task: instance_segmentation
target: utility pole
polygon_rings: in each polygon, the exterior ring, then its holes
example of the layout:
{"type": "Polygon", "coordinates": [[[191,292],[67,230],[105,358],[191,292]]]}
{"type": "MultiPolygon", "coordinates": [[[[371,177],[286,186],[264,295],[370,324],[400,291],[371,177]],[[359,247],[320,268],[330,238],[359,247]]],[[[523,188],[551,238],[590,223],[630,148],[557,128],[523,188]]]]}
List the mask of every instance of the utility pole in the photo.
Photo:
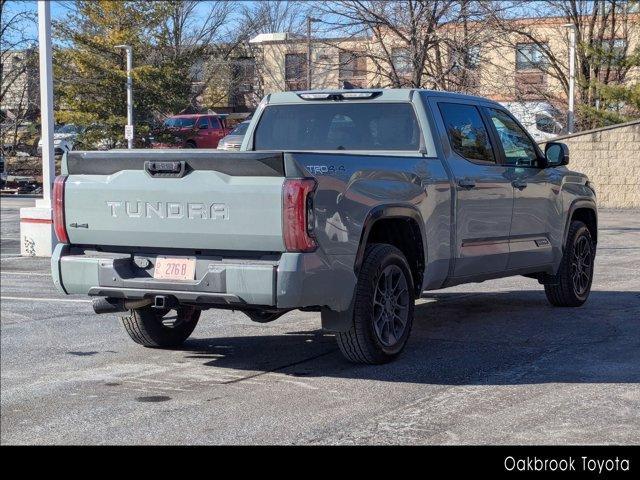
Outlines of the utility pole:
{"type": "Polygon", "coordinates": [[[575,98],[575,67],[576,45],[576,26],[572,23],[562,25],[565,27],[570,29],[569,34],[569,91],[567,123],[567,133],[574,133],[575,125],[575,111],[574,106],[575,98]]]}
{"type": "Polygon", "coordinates": [[[128,45],[117,45],[116,48],[120,48],[126,50],[127,60],[127,80],[126,84],[127,90],[127,125],[125,128],[125,137],[128,143],[128,150],[133,148],[134,131],[133,120],[133,102],[132,79],[132,47],[128,45]]]}
{"type": "Polygon", "coordinates": [[[311,26],[312,22],[320,22],[321,20],[308,16],[307,19],[307,90],[311,90],[312,74],[312,64],[311,55],[312,51],[311,46],[311,26]]]}

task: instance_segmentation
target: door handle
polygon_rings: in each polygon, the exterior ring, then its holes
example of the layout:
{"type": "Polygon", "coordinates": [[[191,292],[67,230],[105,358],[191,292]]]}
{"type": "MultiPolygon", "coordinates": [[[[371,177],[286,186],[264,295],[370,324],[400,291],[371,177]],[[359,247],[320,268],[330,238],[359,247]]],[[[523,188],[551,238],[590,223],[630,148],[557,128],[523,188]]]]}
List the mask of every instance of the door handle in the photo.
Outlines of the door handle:
{"type": "Polygon", "coordinates": [[[515,180],[512,182],[512,186],[522,191],[522,190],[528,186],[527,182],[520,180],[515,180]]]}
{"type": "Polygon", "coordinates": [[[476,185],[475,181],[471,179],[467,178],[463,178],[458,181],[458,184],[461,188],[468,189],[474,188],[476,185]]]}

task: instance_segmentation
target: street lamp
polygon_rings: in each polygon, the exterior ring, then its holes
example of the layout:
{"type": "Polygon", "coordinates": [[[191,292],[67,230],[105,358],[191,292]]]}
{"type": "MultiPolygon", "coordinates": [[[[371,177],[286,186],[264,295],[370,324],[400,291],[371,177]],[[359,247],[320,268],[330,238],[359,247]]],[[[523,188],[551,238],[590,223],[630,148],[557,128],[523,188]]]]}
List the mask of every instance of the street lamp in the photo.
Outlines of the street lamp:
{"type": "Polygon", "coordinates": [[[127,125],[125,128],[125,138],[127,139],[128,149],[133,149],[133,143],[134,134],[133,127],[133,103],[132,80],[131,72],[132,70],[132,47],[128,45],[116,45],[115,48],[125,49],[127,56],[127,80],[126,84],[127,88],[127,125]]]}
{"type": "Polygon", "coordinates": [[[311,54],[311,26],[312,22],[320,22],[322,20],[308,16],[307,19],[307,89],[311,90],[312,69],[311,54]]]}
{"type": "Polygon", "coordinates": [[[575,67],[576,41],[576,25],[572,23],[567,23],[562,26],[570,29],[569,52],[569,104],[567,120],[567,133],[574,133],[575,115],[574,109],[575,67]]]}

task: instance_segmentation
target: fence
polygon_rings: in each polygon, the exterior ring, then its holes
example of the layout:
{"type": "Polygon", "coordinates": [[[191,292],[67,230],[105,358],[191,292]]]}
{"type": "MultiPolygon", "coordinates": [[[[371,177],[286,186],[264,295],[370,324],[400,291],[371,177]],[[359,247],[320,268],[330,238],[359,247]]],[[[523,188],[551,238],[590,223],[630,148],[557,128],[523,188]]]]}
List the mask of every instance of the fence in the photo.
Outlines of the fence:
{"type": "Polygon", "coordinates": [[[596,187],[598,206],[612,208],[640,208],[640,119],[629,122],[555,138],[554,141],[559,141],[567,144],[570,152],[570,169],[584,173],[596,187]]]}

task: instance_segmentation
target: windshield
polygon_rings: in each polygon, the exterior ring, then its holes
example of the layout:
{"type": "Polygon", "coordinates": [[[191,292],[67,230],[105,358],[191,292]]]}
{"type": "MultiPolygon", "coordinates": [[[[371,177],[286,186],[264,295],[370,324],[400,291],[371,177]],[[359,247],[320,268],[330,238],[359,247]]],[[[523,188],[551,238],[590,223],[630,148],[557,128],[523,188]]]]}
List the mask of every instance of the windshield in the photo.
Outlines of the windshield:
{"type": "Polygon", "coordinates": [[[70,134],[74,133],[78,133],[79,131],[78,127],[72,124],[69,124],[62,126],[55,130],[55,133],[70,134]]]}
{"type": "Polygon", "coordinates": [[[552,118],[546,115],[538,114],[536,117],[536,125],[537,129],[543,132],[547,133],[556,134],[560,133],[561,128],[559,124],[552,118]]]}
{"type": "Polygon", "coordinates": [[[193,127],[195,123],[195,119],[191,118],[182,118],[172,117],[174,118],[169,118],[164,121],[163,126],[171,128],[184,128],[193,127]]]}
{"type": "Polygon", "coordinates": [[[236,128],[229,134],[232,135],[236,135],[240,136],[241,135],[245,135],[248,128],[250,122],[243,122],[236,126],[236,128]]]}
{"type": "Polygon", "coordinates": [[[267,107],[261,117],[255,133],[255,150],[365,150],[372,151],[381,150],[418,151],[420,144],[420,131],[412,105],[408,103],[364,103],[333,102],[324,104],[273,105],[267,107]]]}

